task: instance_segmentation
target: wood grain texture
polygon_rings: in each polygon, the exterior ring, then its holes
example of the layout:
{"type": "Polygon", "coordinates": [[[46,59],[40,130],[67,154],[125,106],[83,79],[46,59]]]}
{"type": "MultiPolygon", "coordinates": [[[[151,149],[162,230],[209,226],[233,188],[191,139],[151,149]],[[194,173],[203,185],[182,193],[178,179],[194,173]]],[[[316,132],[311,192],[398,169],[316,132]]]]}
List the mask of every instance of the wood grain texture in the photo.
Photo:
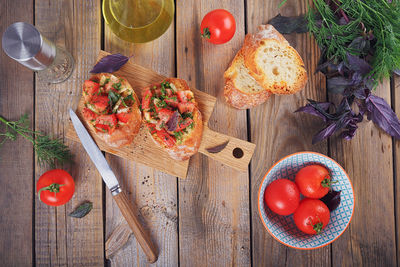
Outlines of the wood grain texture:
{"type": "MultiPolygon", "coordinates": [[[[0,147],[0,253],[1,265],[8,266],[29,266],[33,264],[32,231],[33,172],[33,148],[31,143],[20,136],[16,141],[8,141],[0,147]]],[[[25,113],[29,113],[32,121],[33,113],[33,102],[34,88],[33,83],[34,73],[10,58],[1,49],[0,56],[0,116],[10,120],[15,120],[25,113]]],[[[33,22],[33,0],[18,1],[8,0],[2,2],[0,6],[0,30],[2,34],[10,24],[18,21],[33,22]]],[[[4,132],[4,127],[0,124],[0,132],[4,132]]]]}
{"type": "MultiPolygon", "coordinates": [[[[394,180],[394,186],[395,208],[394,213],[395,211],[396,231],[396,241],[397,239],[396,245],[397,265],[399,265],[400,257],[400,247],[399,243],[400,239],[400,141],[395,139],[394,140],[394,148],[393,146],[394,154],[394,167],[395,165],[394,172],[395,175],[394,180]]],[[[399,118],[400,116],[400,75],[394,75],[393,80],[392,89],[391,87],[392,93],[393,98],[394,96],[393,103],[394,103],[393,108],[399,118]]]]}
{"type": "MultiPolygon", "coordinates": [[[[321,249],[309,251],[299,251],[285,247],[270,236],[262,224],[257,207],[259,186],[266,171],[276,162],[283,157],[299,151],[314,151],[327,154],[327,143],[323,142],[313,146],[311,140],[314,133],[322,126],[318,120],[309,115],[292,113],[297,109],[305,104],[307,97],[322,101],[326,99],[325,94],[325,81],[322,75],[318,74],[314,75],[319,55],[319,48],[308,34],[294,34],[285,36],[289,42],[299,53],[305,64],[308,76],[308,83],[302,91],[293,95],[285,96],[273,96],[262,105],[250,110],[251,136],[251,142],[256,143],[256,150],[251,165],[251,203],[253,232],[252,236],[253,252],[253,265],[258,266],[262,265],[271,266],[330,266],[330,246],[321,249]]],[[[304,13],[307,8],[306,1],[288,1],[279,11],[278,6],[282,0],[266,1],[256,0],[247,2],[247,24],[249,33],[254,33],[258,25],[266,23],[279,13],[285,16],[292,16],[304,13]]]]}
{"type": "MultiPolygon", "coordinates": [[[[247,172],[239,172],[216,161],[198,154],[192,157],[187,180],[179,180],[179,231],[180,265],[185,266],[247,266],[251,265],[249,214],[249,178],[247,172]]],[[[247,139],[246,112],[236,110],[227,106],[223,97],[223,74],[234,55],[241,45],[244,37],[244,1],[208,1],[188,0],[184,1],[176,1],[177,5],[176,13],[177,21],[176,41],[177,51],[177,76],[188,81],[189,85],[217,97],[217,103],[209,123],[210,129],[245,140],[247,139]],[[222,45],[213,45],[200,38],[199,26],[204,15],[215,8],[225,8],[233,14],[236,20],[236,33],[232,40],[222,45]]]]}
{"type": "MultiPolygon", "coordinates": [[[[36,200],[35,229],[36,263],[39,266],[98,266],[104,264],[104,256],[102,190],[102,180],[80,143],[67,142],[74,156],[74,165],[64,167],[72,176],[75,181],[75,193],[71,201],[61,207],[50,207],[36,200]],[[93,209],[85,218],[77,219],[66,215],[85,200],[93,201],[93,209]]],[[[75,60],[75,68],[71,76],[66,82],[58,84],[48,84],[39,80],[36,81],[36,129],[40,130],[55,136],[64,136],[68,119],[68,107],[76,108],[81,92],[81,85],[90,67],[95,61],[100,45],[100,1],[61,1],[35,0],[35,10],[36,26],[43,35],[72,53],[75,60]]],[[[49,168],[36,166],[36,179],[49,168]]]]}
{"type": "MultiPolygon", "coordinates": [[[[136,205],[139,218],[145,228],[150,234],[152,240],[155,244],[159,251],[158,259],[154,266],[178,266],[178,231],[177,220],[178,216],[177,209],[177,178],[135,162],[107,154],[107,159],[120,181],[121,186],[128,194],[129,199],[136,205]]],[[[167,77],[175,77],[174,24],[172,24],[165,34],[156,40],[145,44],[134,44],[123,41],[114,35],[106,25],[105,32],[104,49],[112,53],[120,53],[133,56],[132,61],[137,64],[153,70],[167,77]]],[[[145,266],[149,264],[135,237],[131,236],[125,246],[110,258],[110,266],[145,266]]],[[[123,219],[108,189],[106,195],[106,237],[108,238],[123,219]]]]}
{"type": "MultiPolygon", "coordinates": [[[[392,139],[371,122],[364,121],[359,127],[355,137],[350,142],[336,138],[331,139],[331,151],[332,157],[345,168],[353,184],[355,196],[355,209],[352,220],[346,232],[336,241],[332,245],[332,262],[334,266],[340,265],[345,266],[396,266],[395,221],[394,217],[393,174],[392,139]]],[[[386,81],[376,89],[375,93],[390,103],[390,83],[386,81]]]]}

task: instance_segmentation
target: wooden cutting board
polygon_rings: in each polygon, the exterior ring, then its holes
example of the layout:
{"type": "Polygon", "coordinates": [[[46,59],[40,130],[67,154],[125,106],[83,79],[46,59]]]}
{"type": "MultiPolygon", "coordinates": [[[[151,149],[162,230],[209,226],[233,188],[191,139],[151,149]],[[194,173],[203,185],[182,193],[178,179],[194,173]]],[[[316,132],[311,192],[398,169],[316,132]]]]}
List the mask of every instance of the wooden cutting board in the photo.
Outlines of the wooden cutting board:
{"type": "MultiPolygon", "coordinates": [[[[199,152],[238,170],[247,171],[249,163],[253,154],[256,145],[254,144],[210,130],[207,125],[216,102],[216,98],[203,92],[191,87],[200,110],[203,116],[204,130],[199,152]],[[221,151],[217,153],[209,153],[206,149],[223,143],[229,141],[228,145],[221,151]]],[[[172,175],[182,178],[186,178],[189,162],[189,160],[183,161],[176,161],[169,157],[168,153],[155,144],[151,138],[147,128],[142,126],[138,134],[135,138],[132,144],[121,148],[114,148],[109,146],[95,135],[93,130],[84,121],[81,113],[77,110],[77,114],[101,150],[124,158],[133,160],[137,162],[157,169],[172,175]]],[[[146,68],[129,61],[119,70],[112,74],[126,78],[140,99],[142,93],[141,89],[152,84],[162,82],[166,77],[146,68]]],[[[67,138],[75,141],[79,141],[71,121],[66,134],[67,138]]],[[[98,60],[109,54],[108,52],[100,51],[98,60]]],[[[82,98],[78,105],[82,107],[83,103],[82,98]]]]}

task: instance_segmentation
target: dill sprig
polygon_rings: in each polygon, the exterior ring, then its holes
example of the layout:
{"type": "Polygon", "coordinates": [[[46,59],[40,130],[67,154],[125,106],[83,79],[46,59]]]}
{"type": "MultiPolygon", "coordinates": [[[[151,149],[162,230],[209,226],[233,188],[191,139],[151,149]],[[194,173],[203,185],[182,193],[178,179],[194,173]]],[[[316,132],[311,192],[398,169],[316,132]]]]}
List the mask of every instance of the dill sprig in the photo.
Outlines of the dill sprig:
{"type": "Polygon", "coordinates": [[[389,77],[394,70],[400,69],[400,4],[399,0],[394,0],[389,3],[387,0],[370,0],[366,1],[358,0],[334,0],[330,1],[320,0],[313,0],[314,4],[314,8],[310,8],[307,14],[308,26],[309,30],[315,38],[319,46],[323,49],[327,59],[335,63],[346,61],[346,55],[347,53],[357,56],[361,56],[371,63],[372,69],[368,76],[373,78],[377,82],[389,77]],[[367,36],[368,34],[371,39],[371,53],[367,55],[361,55],[362,51],[353,48],[350,44],[358,36],[367,36]],[[343,14],[350,20],[345,23],[341,23],[338,17],[342,15],[343,20],[343,14]]]}
{"type": "Polygon", "coordinates": [[[60,164],[71,161],[73,156],[67,146],[63,144],[61,139],[54,139],[44,134],[39,131],[34,131],[30,129],[30,123],[28,118],[28,114],[23,114],[18,120],[14,121],[9,121],[0,115],[0,122],[5,125],[5,131],[0,134],[1,141],[0,142],[0,146],[8,140],[16,140],[17,136],[20,135],[32,143],[37,156],[37,160],[38,164],[42,166],[48,164],[51,168],[55,168],[57,162],[60,164]]]}

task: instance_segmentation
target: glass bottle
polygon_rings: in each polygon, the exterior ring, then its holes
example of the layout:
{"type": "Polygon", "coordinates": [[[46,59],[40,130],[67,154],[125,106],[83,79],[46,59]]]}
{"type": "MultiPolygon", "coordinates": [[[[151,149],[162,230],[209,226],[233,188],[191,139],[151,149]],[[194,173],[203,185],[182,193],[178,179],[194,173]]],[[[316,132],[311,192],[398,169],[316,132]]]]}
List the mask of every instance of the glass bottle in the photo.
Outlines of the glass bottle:
{"type": "Polygon", "coordinates": [[[169,28],[174,16],[174,0],[104,0],[102,7],[103,16],[107,24],[115,35],[124,40],[135,43],[143,43],[151,41],[159,37],[169,28]]]}

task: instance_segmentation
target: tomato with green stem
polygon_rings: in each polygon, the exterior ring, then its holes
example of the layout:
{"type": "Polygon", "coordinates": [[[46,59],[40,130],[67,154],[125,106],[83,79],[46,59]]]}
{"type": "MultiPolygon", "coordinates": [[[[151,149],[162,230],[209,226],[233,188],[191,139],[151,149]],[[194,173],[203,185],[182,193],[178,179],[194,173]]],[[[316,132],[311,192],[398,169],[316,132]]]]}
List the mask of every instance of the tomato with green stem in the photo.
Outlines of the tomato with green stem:
{"type": "Polygon", "coordinates": [[[48,205],[53,206],[58,206],[63,205],[69,201],[72,197],[74,193],[75,187],[74,181],[70,174],[63,170],[59,169],[55,169],[46,172],[41,176],[37,182],[36,187],[39,200],[48,205]]]}
{"type": "Polygon", "coordinates": [[[307,234],[319,234],[326,227],[329,222],[330,218],[330,212],[328,208],[321,200],[316,199],[304,198],[300,203],[293,216],[294,221],[298,229],[307,234]]]}
{"type": "Polygon", "coordinates": [[[321,165],[313,164],[315,165],[310,165],[303,168],[298,171],[295,178],[295,182],[299,189],[301,194],[302,194],[306,197],[310,198],[319,199],[325,196],[329,192],[331,185],[336,182],[331,180],[331,177],[328,169],[321,165]]]}
{"type": "Polygon", "coordinates": [[[226,10],[222,9],[216,9],[206,14],[203,19],[201,23],[201,36],[211,43],[216,44],[222,44],[227,42],[232,39],[235,33],[236,27],[235,19],[231,13],[226,10]]]}

